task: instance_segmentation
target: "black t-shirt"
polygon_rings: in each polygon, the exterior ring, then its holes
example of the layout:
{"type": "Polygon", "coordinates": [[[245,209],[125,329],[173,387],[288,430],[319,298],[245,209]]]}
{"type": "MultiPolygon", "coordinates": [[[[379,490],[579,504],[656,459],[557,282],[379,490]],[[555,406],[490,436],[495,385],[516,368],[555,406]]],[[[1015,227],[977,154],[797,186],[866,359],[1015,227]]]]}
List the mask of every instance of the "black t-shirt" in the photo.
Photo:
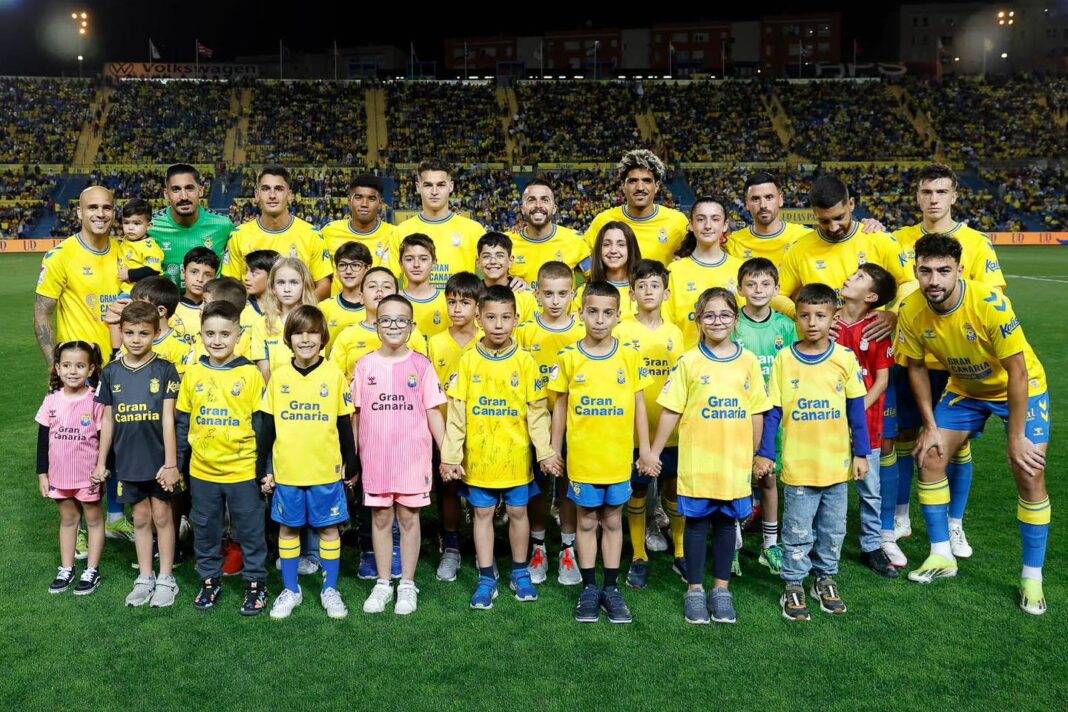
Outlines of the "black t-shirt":
{"type": "Polygon", "coordinates": [[[173,364],[154,354],[154,359],[136,368],[127,367],[123,357],[112,361],[103,371],[96,395],[96,401],[112,408],[114,430],[115,476],[122,481],[136,482],[153,480],[164,463],[163,424],[163,403],[166,399],[177,400],[180,380],[173,364]]]}

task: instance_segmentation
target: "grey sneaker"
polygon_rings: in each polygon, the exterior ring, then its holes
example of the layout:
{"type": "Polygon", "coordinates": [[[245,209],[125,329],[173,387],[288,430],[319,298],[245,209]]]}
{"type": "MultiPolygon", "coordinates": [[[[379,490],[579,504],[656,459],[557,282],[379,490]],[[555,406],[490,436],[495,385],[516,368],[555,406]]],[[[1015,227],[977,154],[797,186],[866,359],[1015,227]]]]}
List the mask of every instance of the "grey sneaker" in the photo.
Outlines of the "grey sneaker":
{"type": "Polygon", "coordinates": [[[135,584],[132,590],[125,600],[126,605],[132,607],[138,607],[148,603],[152,599],[155,587],[157,583],[154,575],[149,576],[138,576],[135,581],[135,584]]]}
{"type": "Polygon", "coordinates": [[[151,607],[156,608],[168,607],[174,604],[179,588],[176,580],[173,575],[160,575],[156,581],[155,589],[151,599],[151,607]]]}
{"type": "Polygon", "coordinates": [[[825,612],[836,615],[841,615],[847,613],[847,608],[840,596],[837,584],[832,578],[828,577],[818,578],[811,588],[810,593],[812,597],[820,602],[820,609],[825,612]]]}
{"type": "Polygon", "coordinates": [[[320,600],[323,607],[326,611],[328,616],[333,619],[342,619],[348,616],[348,609],[336,588],[327,588],[321,591],[320,600]]]}
{"type": "Polygon", "coordinates": [[[688,590],[684,595],[684,612],[686,623],[705,625],[710,623],[708,606],[706,604],[705,595],[702,590],[688,590]]]}
{"type": "Polygon", "coordinates": [[[312,575],[318,572],[320,567],[319,561],[314,557],[304,555],[300,557],[298,568],[298,575],[312,575]]]}
{"type": "Polygon", "coordinates": [[[736,622],[736,613],[734,608],[732,595],[728,589],[716,588],[711,591],[708,597],[708,610],[711,616],[712,621],[719,623],[725,623],[732,624],[736,622]]]}
{"type": "Polygon", "coordinates": [[[457,573],[461,563],[461,559],[459,551],[452,549],[445,549],[443,553],[437,569],[436,576],[439,581],[450,582],[456,581],[457,573]]]}

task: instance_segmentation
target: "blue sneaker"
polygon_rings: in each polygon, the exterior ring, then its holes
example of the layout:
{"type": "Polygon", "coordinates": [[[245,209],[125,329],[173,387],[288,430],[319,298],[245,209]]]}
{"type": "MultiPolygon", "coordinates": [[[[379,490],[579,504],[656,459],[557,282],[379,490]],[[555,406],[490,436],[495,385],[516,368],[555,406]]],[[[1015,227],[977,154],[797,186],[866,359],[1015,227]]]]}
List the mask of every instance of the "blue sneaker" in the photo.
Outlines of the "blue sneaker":
{"type": "Polygon", "coordinates": [[[617,624],[628,624],[632,622],[632,615],[622,596],[621,592],[617,586],[605,587],[601,592],[599,604],[601,608],[605,613],[610,623],[617,624]]]}
{"type": "Polygon", "coordinates": [[[481,576],[478,585],[470,603],[471,609],[487,610],[492,609],[494,600],[498,597],[498,589],[496,580],[491,577],[481,576]]]}
{"type": "Polygon", "coordinates": [[[377,580],[377,566],[375,556],[373,551],[361,552],[359,561],[358,578],[361,580],[377,580]]]}
{"type": "Polygon", "coordinates": [[[538,597],[537,590],[533,584],[529,570],[525,568],[512,572],[511,577],[510,587],[515,593],[516,600],[523,602],[537,601],[538,597]]]}
{"type": "Polygon", "coordinates": [[[636,560],[631,563],[626,578],[626,583],[629,587],[640,590],[646,587],[650,571],[650,566],[647,560],[636,560]]]}
{"type": "Polygon", "coordinates": [[[578,600],[574,616],[576,621],[582,623],[589,623],[598,622],[600,615],[600,607],[601,591],[596,585],[587,585],[583,589],[578,600]]]}
{"type": "Polygon", "coordinates": [[[400,578],[402,574],[401,553],[400,546],[396,545],[393,547],[391,567],[391,575],[393,579],[400,578]]]}

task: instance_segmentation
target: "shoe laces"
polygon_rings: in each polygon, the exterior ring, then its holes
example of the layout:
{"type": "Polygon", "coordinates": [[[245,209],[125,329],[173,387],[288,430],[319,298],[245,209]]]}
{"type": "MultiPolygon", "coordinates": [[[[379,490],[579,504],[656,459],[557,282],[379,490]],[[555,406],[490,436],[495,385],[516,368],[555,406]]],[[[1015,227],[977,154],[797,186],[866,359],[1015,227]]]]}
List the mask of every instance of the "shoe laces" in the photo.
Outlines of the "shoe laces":
{"type": "Polygon", "coordinates": [[[840,600],[837,588],[837,584],[832,580],[828,579],[817,584],[817,588],[822,597],[836,600],[840,600]]]}
{"type": "Polygon", "coordinates": [[[326,588],[321,593],[321,598],[324,603],[328,605],[337,605],[342,604],[342,600],[338,591],[333,588],[326,588]]]}
{"type": "Polygon", "coordinates": [[[561,554],[561,558],[560,561],[561,565],[570,570],[575,567],[575,562],[570,547],[565,547],[561,554]]]}
{"type": "Polygon", "coordinates": [[[535,547],[533,555],[529,566],[535,567],[542,566],[545,562],[545,558],[540,547],[535,547]]]}
{"type": "Polygon", "coordinates": [[[93,581],[97,572],[97,569],[93,567],[88,567],[90,568],[86,568],[80,577],[80,581],[87,582],[93,581]]]}
{"type": "Polygon", "coordinates": [[[785,592],[788,606],[794,608],[804,608],[804,592],[796,589],[790,589],[785,592]]]}

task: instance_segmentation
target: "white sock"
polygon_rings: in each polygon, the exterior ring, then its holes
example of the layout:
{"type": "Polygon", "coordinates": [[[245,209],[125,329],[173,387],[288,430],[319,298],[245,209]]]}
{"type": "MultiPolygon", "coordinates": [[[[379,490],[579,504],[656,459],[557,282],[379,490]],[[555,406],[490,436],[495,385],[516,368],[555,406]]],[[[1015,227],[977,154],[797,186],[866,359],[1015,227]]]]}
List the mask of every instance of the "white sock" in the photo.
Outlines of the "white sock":
{"type": "Polygon", "coordinates": [[[1024,565],[1022,568],[1021,578],[1028,579],[1032,579],[1041,582],[1043,581],[1042,568],[1040,567],[1032,567],[1024,565]]]}
{"type": "Polygon", "coordinates": [[[414,580],[410,579],[402,579],[399,587],[406,587],[406,586],[415,588],[414,580]]]}
{"type": "Polygon", "coordinates": [[[106,523],[111,524],[116,522],[124,518],[124,512],[118,512],[114,513],[110,512],[107,514],[106,523]]]}
{"type": "Polygon", "coordinates": [[[898,504],[895,508],[895,518],[902,519],[907,519],[909,515],[909,504],[898,504]]]}
{"type": "Polygon", "coordinates": [[[570,547],[574,546],[576,539],[576,533],[561,533],[561,542],[564,547],[570,547]]]}
{"type": "Polygon", "coordinates": [[[954,555],[953,557],[951,546],[949,541],[945,541],[941,542],[931,542],[931,554],[940,556],[951,561],[955,560],[954,555]]]}
{"type": "Polygon", "coordinates": [[[389,580],[377,579],[376,584],[379,585],[391,586],[391,582],[389,580]]]}
{"type": "Polygon", "coordinates": [[[742,549],[743,545],[742,532],[740,523],[737,519],[735,523],[736,541],[736,550],[742,549]]]}
{"type": "Polygon", "coordinates": [[[950,529],[962,529],[962,524],[963,520],[956,518],[949,518],[948,522],[950,529]]]}

